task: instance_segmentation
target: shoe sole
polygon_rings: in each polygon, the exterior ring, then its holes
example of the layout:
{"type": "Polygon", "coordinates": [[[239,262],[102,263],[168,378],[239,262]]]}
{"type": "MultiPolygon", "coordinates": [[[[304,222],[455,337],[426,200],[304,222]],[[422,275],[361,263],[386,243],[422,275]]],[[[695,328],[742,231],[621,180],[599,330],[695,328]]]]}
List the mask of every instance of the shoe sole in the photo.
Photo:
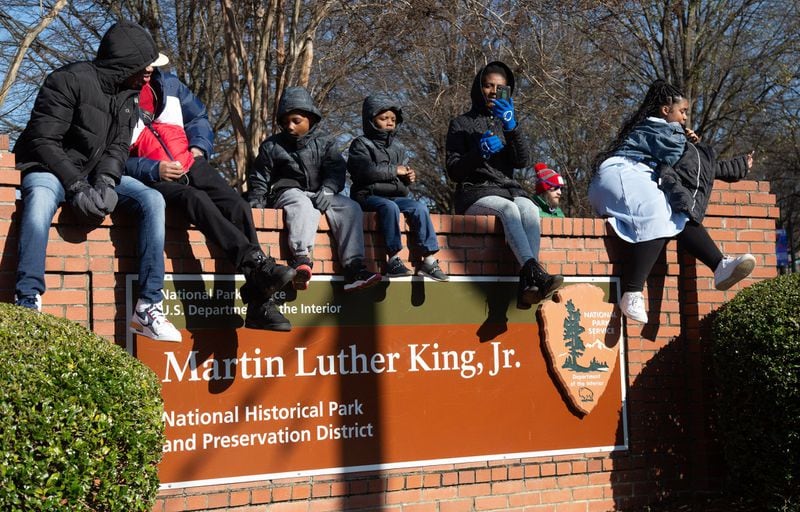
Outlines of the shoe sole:
{"type": "Polygon", "coordinates": [[[249,329],[262,330],[274,331],[279,332],[287,332],[291,331],[292,327],[290,323],[284,323],[268,325],[256,325],[251,323],[245,322],[244,326],[249,329]]]}
{"type": "Polygon", "coordinates": [[[549,300],[562,285],[564,281],[563,276],[555,275],[553,281],[550,286],[543,295],[540,296],[538,289],[536,291],[532,290],[525,290],[518,299],[516,308],[524,310],[530,309],[533,304],[537,304],[549,300]]]}
{"type": "Polygon", "coordinates": [[[421,277],[430,279],[439,282],[447,282],[449,281],[449,277],[445,278],[441,278],[435,277],[435,276],[424,271],[417,271],[417,275],[421,277]]]}
{"type": "Polygon", "coordinates": [[[729,277],[716,285],[715,288],[720,291],[725,291],[731,288],[731,287],[751,274],[755,267],[755,261],[747,259],[740,262],[734,269],[729,277]]]}
{"type": "Polygon", "coordinates": [[[140,335],[156,341],[160,341],[178,343],[182,342],[182,336],[180,339],[176,339],[167,337],[162,337],[156,336],[142,328],[132,323],[129,327],[131,333],[140,335]]]}
{"type": "Polygon", "coordinates": [[[409,272],[401,273],[385,273],[384,272],[383,277],[390,278],[396,278],[407,277],[412,275],[411,271],[407,271],[409,272]]]}
{"type": "Polygon", "coordinates": [[[344,285],[344,291],[348,292],[366,289],[376,285],[381,282],[382,278],[381,274],[375,274],[368,279],[361,281],[357,281],[344,285]]]}
{"type": "Polygon", "coordinates": [[[623,312],[624,316],[628,319],[635,322],[642,324],[647,324],[649,320],[648,317],[641,318],[637,318],[629,315],[623,312]]]}
{"type": "Polygon", "coordinates": [[[311,279],[312,275],[311,271],[302,268],[302,266],[295,269],[296,273],[292,281],[295,290],[305,290],[308,288],[308,284],[311,279]]]}

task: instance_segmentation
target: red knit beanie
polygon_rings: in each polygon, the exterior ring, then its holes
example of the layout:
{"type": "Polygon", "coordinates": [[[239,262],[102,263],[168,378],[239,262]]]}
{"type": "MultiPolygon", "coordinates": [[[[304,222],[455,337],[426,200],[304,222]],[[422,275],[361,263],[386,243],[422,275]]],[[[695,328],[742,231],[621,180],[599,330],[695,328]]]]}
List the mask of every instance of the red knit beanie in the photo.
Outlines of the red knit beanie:
{"type": "Polygon", "coordinates": [[[563,177],[555,171],[551,169],[544,163],[539,162],[534,165],[534,168],[537,174],[537,180],[535,189],[537,194],[541,194],[550,189],[566,186],[563,177]]]}

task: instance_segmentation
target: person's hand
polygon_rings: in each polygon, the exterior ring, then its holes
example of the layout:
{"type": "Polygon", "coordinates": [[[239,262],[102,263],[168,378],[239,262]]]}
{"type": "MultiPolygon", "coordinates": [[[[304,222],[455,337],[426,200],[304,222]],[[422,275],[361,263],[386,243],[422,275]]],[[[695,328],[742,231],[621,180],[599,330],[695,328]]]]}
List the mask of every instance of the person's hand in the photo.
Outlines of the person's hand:
{"type": "Polygon", "coordinates": [[[190,151],[194,158],[198,158],[205,159],[205,153],[200,148],[196,147],[192,147],[191,146],[190,151]]]}
{"type": "Polygon", "coordinates": [[[249,202],[251,208],[267,208],[267,201],[265,196],[260,196],[258,197],[250,197],[249,202]]]}
{"type": "Polygon", "coordinates": [[[95,179],[94,190],[96,191],[101,202],[97,204],[98,208],[105,212],[105,214],[109,214],[113,212],[118,202],[118,197],[115,190],[116,182],[111,176],[101,174],[95,179]]]}
{"type": "Polygon", "coordinates": [[[412,183],[416,181],[416,175],[415,171],[411,168],[400,164],[397,168],[397,175],[404,181],[408,183],[412,183]]]}
{"type": "Polygon", "coordinates": [[[746,155],[746,162],[748,171],[751,170],[754,162],[754,156],[755,150],[752,150],[751,152],[746,155]]]}
{"type": "Polygon", "coordinates": [[[490,131],[485,132],[480,140],[480,149],[481,155],[485,160],[490,158],[494,154],[502,150],[504,145],[498,136],[495,135],[490,131]]]}
{"type": "Polygon", "coordinates": [[[695,144],[699,143],[701,140],[700,136],[690,128],[685,128],[685,132],[687,140],[692,143],[695,144]]]}
{"type": "Polygon", "coordinates": [[[67,192],[69,202],[78,215],[83,220],[92,223],[100,223],[105,217],[107,213],[97,206],[103,202],[97,191],[85,180],[78,180],[70,186],[67,192]]]}
{"type": "Polygon", "coordinates": [[[514,99],[510,98],[508,99],[494,99],[491,109],[494,116],[498,118],[502,121],[503,129],[505,131],[511,131],[515,129],[517,125],[513,100],[514,99]]]}
{"type": "Polygon", "coordinates": [[[159,176],[162,181],[178,181],[185,173],[181,163],[177,161],[161,161],[159,164],[159,176]]]}
{"type": "Polygon", "coordinates": [[[331,206],[334,193],[331,189],[323,186],[312,199],[312,203],[314,207],[322,212],[324,212],[331,206]]]}

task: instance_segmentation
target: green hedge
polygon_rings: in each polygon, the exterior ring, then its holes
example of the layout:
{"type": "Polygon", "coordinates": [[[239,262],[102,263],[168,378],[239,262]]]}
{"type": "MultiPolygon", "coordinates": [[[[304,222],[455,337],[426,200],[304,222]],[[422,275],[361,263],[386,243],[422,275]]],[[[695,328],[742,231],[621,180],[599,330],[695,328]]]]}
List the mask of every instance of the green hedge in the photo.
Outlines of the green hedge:
{"type": "Polygon", "coordinates": [[[119,347],[67,320],[0,303],[0,484],[0,511],[54,510],[145,511],[152,509],[158,489],[157,466],[164,440],[161,413],[163,409],[158,380],[153,373],[119,347]]]}
{"type": "Polygon", "coordinates": [[[719,398],[718,409],[719,433],[728,465],[732,488],[763,504],[763,510],[795,510],[800,504],[800,373],[800,274],[791,274],[758,283],[739,292],[736,297],[719,310],[713,323],[713,358],[719,398]]]}

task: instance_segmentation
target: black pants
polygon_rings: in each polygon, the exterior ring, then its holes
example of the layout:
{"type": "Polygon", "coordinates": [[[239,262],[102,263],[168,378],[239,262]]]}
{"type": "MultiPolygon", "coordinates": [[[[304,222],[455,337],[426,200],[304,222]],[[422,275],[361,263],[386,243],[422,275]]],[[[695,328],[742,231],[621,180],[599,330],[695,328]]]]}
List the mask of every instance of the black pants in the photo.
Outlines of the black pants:
{"type": "Polygon", "coordinates": [[[186,176],[190,179],[188,185],[170,181],[159,181],[152,186],[163,195],[167,205],[177,207],[184,211],[191,223],[197,226],[203,234],[223,249],[230,261],[240,268],[246,257],[260,248],[250,206],[222,177],[205,159],[197,158],[186,176]]]}
{"type": "MultiPolygon", "coordinates": [[[[628,258],[623,267],[623,292],[643,292],[645,282],[665,245],[671,239],[665,238],[643,242],[628,244],[628,258]]],[[[723,256],[715,243],[702,225],[689,220],[682,232],[676,236],[681,246],[711,269],[715,270],[723,256]]]]}

